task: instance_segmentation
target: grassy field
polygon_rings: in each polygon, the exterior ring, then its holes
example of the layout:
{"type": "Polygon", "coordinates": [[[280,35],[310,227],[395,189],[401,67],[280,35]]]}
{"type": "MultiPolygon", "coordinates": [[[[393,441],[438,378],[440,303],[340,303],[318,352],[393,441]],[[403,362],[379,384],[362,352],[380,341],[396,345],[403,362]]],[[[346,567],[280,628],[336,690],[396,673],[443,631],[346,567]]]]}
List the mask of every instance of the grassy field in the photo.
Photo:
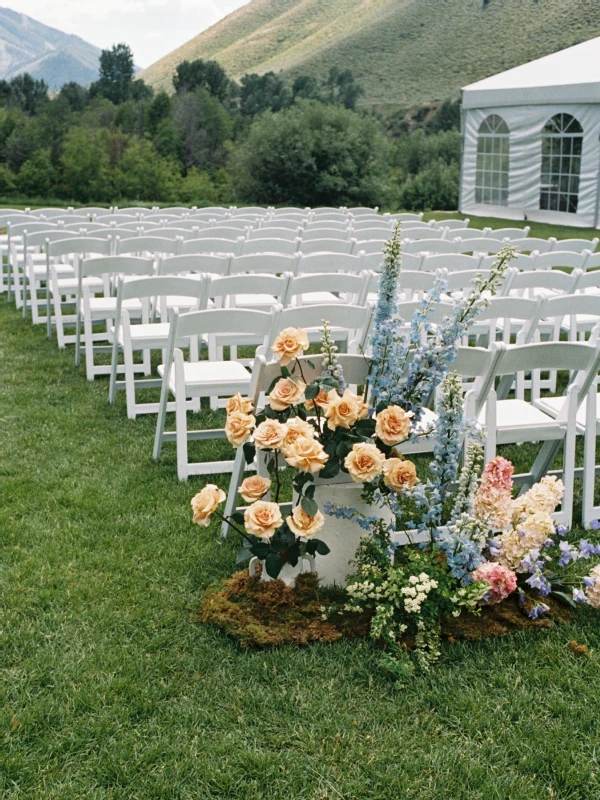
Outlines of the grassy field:
{"type": "Polygon", "coordinates": [[[293,78],[296,74],[312,74],[323,80],[332,67],[349,68],[365,87],[364,104],[397,104],[456,96],[463,85],[600,35],[600,20],[593,3],[583,0],[401,0],[254,0],[144,70],[139,76],[156,88],[173,91],[171,78],[176,66],[184,60],[215,59],[236,79],[247,72],[279,71],[293,78]]]}
{"type": "MultiPolygon", "coordinates": [[[[106,381],[89,382],[74,369],[72,351],[60,353],[41,327],[34,328],[0,297],[0,365],[2,600],[0,796],[5,800],[144,800],[148,799],[299,800],[398,800],[593,800],[600,797],[600,632],[597,615],[584,611],[574,625],[486,643],[445,646],[436,670],[400,691],[376,670],[377,653],[367,642],[264,651],[242,650],[218,632],[193,620],[205,586],[234,570],[236,543],[218,543],[215,526],[207,531],[190,525],[190,498],[203,482],[198,476],[186,484],[178,483],[172,446],[158,466],[151,459],[154,417],[126,420],[123,396],[114,409],[108,406],[106,381]],[[575,655],[570,642],[588,645],[590,656],[575,655]]],[[[515,446],[507,454],[519,464],[529,453],[515,446]]]]}

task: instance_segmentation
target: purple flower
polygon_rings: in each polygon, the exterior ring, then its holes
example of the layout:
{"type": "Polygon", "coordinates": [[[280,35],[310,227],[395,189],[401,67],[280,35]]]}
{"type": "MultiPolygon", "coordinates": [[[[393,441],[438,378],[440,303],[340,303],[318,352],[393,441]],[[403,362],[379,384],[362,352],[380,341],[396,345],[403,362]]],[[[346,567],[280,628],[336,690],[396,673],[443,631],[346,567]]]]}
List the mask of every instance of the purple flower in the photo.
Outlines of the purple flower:
{"type": "Polygon", "coordinates": [[[596,581],[595,577],[589,576],[584,576],[582,580],[586,587],[591,588],[595,585],[596,581]]]}
{"type": "Polygon", "coordinates": [[[581,539],[579,543],[579,555],[578,557],[586,559],[596,554],[597,548],[593,545],[589,543],[587,539],[581,539]]]}
{"type": "Polygon", "coordinates": [[[597,520],[593,520],[590,524],[590,528],[593,530],[600,530],[600,519],[595,519],[597,520]]]}
{"type": "Polygon", "coordinates": [[[528,616],[532,619],[537,619],[549,610],[549,608],[546,604],[542,603],[537,605],[529,612],[528,616]]]}
{"type": "Polygon", "coordinates": [[[582,590],[578,589],[574,589],[573,592],[573,600],[577,603],[587,603],[587,598],[585,594],[582,590]]]}
{"type": "Polygon", "coordinates": [[[578,558],[578,554],[567,541],[562,541],[559,545],[561,553],[559,560],[559,565],[562,567],[566,567],[570,562],[575,560],[578,558]]]}
{"type": "Polygon", "coordinates": [[[568,532],[568,528],[564,525],[560,524],[556,526],[556,531],[559,536],[564,537],[568,532]]]}

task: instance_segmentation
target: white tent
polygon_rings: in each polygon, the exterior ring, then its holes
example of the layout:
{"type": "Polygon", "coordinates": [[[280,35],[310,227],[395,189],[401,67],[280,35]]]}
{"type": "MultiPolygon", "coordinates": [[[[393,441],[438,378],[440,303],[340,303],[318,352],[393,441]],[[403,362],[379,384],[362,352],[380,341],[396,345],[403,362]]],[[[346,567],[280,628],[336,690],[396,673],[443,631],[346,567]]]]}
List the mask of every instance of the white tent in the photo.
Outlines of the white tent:
{"type": "Polygon", "coordinates": [[[460,203],[461,211],[468,214],[540,221],[578,226],[600,227],[600,37],[463,87],[463,146],[460,203]]]}

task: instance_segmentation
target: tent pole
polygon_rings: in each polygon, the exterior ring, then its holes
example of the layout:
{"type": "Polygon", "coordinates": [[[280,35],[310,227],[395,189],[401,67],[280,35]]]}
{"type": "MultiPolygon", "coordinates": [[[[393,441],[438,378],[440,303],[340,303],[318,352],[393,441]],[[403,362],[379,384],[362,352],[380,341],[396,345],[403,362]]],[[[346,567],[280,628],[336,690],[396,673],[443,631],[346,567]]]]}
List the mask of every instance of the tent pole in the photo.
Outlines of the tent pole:
{"type": "MultiPolygon", "coordinates": [[[[595,218],[594,227],[597,228],[600,226],[600,155],[599,153],[598,162],[597,184],[596,199],[595,218]]],[[[600,143],[600,134],[598,138],[600,143]]]]}

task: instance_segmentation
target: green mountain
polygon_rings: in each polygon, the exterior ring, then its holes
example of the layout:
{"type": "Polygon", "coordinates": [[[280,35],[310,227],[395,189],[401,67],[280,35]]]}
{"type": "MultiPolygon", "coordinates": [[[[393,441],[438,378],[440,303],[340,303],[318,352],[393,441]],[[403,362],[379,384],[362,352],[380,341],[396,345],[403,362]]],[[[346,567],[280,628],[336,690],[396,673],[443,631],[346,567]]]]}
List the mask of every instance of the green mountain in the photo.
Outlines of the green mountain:
{"type": "Polygon", "coordinates": [[[26,71],[37,79],[44,79],[52,91],[57,91],[65,82],[74,81],[86,85],[98,78],[98,64],[100,49],[73,35],[66,34],[56,29],[44,25],[25,15],[6,8],[0,8],[0,78],[9,79],[26,71]]]}
{"type": "Polygon", "coordinates": [[[292,77],[302,73],[324,78],[332,67],[350,68],[366,89],[363,104],[395,104],[455,96],[461,86],[596,36],[600,36],[600,12],[597,0],[253,0],[140,73],[140,77],[156,88],[172,91],[171,78],[176,67],[182,60],[215,59],[236,79],[246,72],[264,73],[270,70],[292,77]]]}

